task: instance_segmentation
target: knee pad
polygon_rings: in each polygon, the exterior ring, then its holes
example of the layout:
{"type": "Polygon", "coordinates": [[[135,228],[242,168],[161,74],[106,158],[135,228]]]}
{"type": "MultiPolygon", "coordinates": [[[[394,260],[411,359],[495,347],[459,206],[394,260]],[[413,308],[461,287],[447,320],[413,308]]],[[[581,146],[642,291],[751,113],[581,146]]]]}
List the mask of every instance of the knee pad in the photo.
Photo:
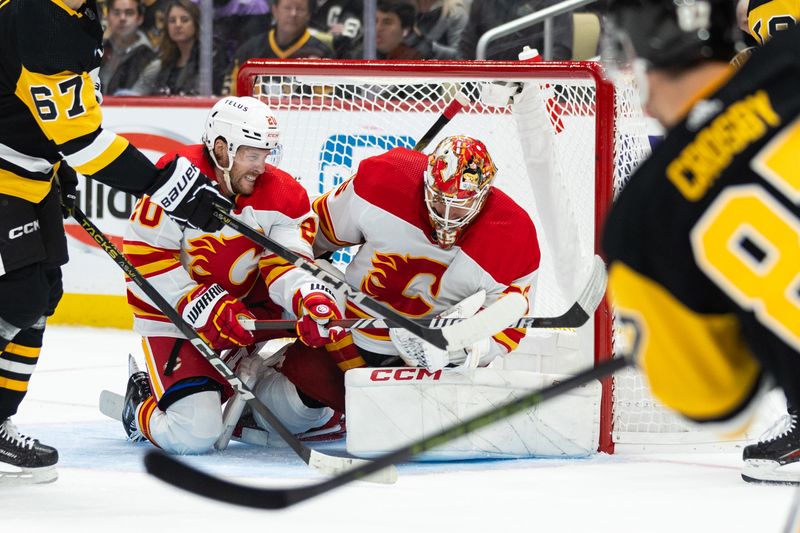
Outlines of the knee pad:
{"type": "MultiPolygon", "coordinates": [[[[264,373],[252,390],[259,400],[267,406],[275,415],[292,433],[297,434],[304,432],[312,428],[322,425],[330,419],[333,414],[333,410],[327,407],[311,408],[304,405],[299,396],[296,388],[287,377],[271,368],[270,371],[264,373]]],[[[270,429],[269,423],[256,411],[252,413],[257,424],[264,429],[270,429]]]]}
{"type": "Polygon", "coordinates": [[[197,454],[209,451],[223,431],[223,426],[221,408],[221,397],[219,391],[203,391],[182,398],[172,403],[166,411],[155,410],[150,420],[150,434],[155,442],[167,452],[177,454],[197,454]]]}

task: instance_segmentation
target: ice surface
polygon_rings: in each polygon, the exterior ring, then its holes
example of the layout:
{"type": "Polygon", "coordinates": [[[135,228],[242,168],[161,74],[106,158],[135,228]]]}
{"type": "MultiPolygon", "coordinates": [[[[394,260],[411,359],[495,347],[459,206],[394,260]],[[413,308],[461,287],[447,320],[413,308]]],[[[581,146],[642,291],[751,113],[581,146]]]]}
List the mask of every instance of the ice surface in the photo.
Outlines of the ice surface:
{"type": "MultiPolygon", "coordinates": [[[[792,488],[745,484],[740,478],[740,450],[728,453],[612,456],[600,455],[584,460],[522,460],[400,465],[400,480],[392,487],[358,482],[284,511],[256,511],[205,500],[166,485],[144,473],[141,458],[150,445],[127,443],[120,423],[105,418],[97,409],[97,399],[102,388],[124,392],[127,354],[140,351],[139,338],[130,331],[49,326],[39,366],[15,422],[20,430],[60,449],[59,481],[48,485],[0,488],[0,532],[128,532],[177,531],[191,533],[236,531],[273,533],[398,532],[406,533],[521,532],[781,532],[793,495],[792,488]]],[[[267,449],[234,443],[224,452],[188,459],[207,470],[261,485],[281,486],[307,483],[322,479],[287,448],[267,449]]],[[[335,451],[344,448],[342,443],[327,446],[335,451]]]]}

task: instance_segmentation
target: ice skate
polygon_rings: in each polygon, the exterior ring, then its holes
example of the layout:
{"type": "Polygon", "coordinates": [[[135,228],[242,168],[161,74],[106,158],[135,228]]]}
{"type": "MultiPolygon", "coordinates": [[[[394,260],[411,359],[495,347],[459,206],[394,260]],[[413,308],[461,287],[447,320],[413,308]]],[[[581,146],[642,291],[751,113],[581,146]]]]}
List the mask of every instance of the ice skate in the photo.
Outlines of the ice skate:
{"type": "Polygon", "coordinates": [[[800,429],[798,425],[798,414],[796,409],[790,408],[787,415],[781,418],[769,433],[774,435],[752,445],[745,447],[743,451],[744,469],[741,477],[748,482],[784,484],[800,484],[800,469],[784,468],[800,461],[800,429]]]}
{"type": "Polygon", "coordinates": [[[56,449],[41,443],[36,439],[20,434],[9,418],[0,423],[0,485],[48,483],[56,480],[58,476],[55,466],[58,460],[58,453],[56,449]]]}
{"type": "Polygon", "coordinates": [[[138,442],[145,440],[144,436],[139,429],[136,420],[137,407],[145,400],[152,395],[147,374],[139,369],[133,357],[129,356],[129,376],[124,403],[121,420],[126,433],[131,441],[138,442]]]}

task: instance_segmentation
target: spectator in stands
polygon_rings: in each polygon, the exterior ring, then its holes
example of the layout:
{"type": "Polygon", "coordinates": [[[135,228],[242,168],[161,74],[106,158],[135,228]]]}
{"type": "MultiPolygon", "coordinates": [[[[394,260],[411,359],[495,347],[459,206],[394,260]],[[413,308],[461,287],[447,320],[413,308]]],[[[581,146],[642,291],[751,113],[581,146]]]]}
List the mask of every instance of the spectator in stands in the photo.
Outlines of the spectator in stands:
{"type": "Polygon", "coordinates": [[[228,60],[232,60],[238,47],[253,35],[261,32],[270,26],[272,17],[269,0],[214,0],[214,33],[228,60]]]}
{"type": "Polygon", "coordinates": [[[336,57],[344,57],[355,45],[362,36],[362,22],[363,4],[362,0],[316,0],[316,10],[311,14],[310,27],[322,33],[319,37],[324,40],[328,39],[334,51],[336,57]]]}
{"type": "Polygon", "coordinates": [[[143,6],[140,0],[111,0],[108,4],[108,37],[104,42],[104,52],[100,70],[100,76],[103,94],[110,95],[119,95],[130,94],[130,90],[137,81],[146,65],[156,56],[148,39],[140,29],[143,19],[143,6]]]}
{"type": "Polygon", "coordinates": [[[268,31],[255,35],[243,43],[235,53],[234,65],[230,75],[226,78],[223,90],[226,94],[235,94],[235,83],[240,65],[250,58],[333,58],[333,49],[309,30],[309,23],[315,0],[275,0],[273,7],[274,26],[268,31]]]}
{"type": "MultiPolygon", "coordinates": [[[[463,59],[475,59],[477,43],[481,36],[492,28],[538,11],[557,3],[560,0],[477,0],[472,2],[467,25],[463,32],[459,47],[459,56],[463,59]]],[[[537,24],[492,42],[487,50],[487,59],[505,59],[516,60],[525,45],[544,51],[543,38],[543,24],[537,24]]],[[[570,13],[553,17],[553,53],[551,59],[558,60],[572,59],[573,24],[570,13]]]]}
{"type": "Polygon", "coordinates": [[[141,28],[149,40],[154,50],[159,50],[160,44],[166,32],[166,11],[172,0],[143,0],[144,12],[143,22],[141,28]]]}
{"type": "MultiPolygon", "coordinates": [[[[376,54],[378,59],[407,60],[429,59],[433,57],[432,44],[416,31],[414,27],[416,16],[415,0],[378,0],[376,8],[376,54]]],[[[363,42],[350,51],[349,57],[354,59],[363,58],[363,42]]]]}
{"type": "MultiPolygon", "coordinates": [[[[172,0],[166,11],[167,33],[161,44],[158,58],[152,61],[144,70],[138,81],[134,86],[132,92],[142,95],[173,95],[192,96],[200,94],[199,79],[200,48],[199,43],[200,11],[197,5],[190,0],[172,0]]],[[[227,64],[223,52],[215,47],[212,62],[212,90],[214,94],[220,94],[227,64]]]]}
{"type": "Polygon", "coordinates": [[[458,46],[463,32],[467,24],[469,15],[463,0],[416,0],[417,9],[416,26],[419,33],[432,43],[433,54],[435,59],[455,59],[458,55],[458,46]]]}

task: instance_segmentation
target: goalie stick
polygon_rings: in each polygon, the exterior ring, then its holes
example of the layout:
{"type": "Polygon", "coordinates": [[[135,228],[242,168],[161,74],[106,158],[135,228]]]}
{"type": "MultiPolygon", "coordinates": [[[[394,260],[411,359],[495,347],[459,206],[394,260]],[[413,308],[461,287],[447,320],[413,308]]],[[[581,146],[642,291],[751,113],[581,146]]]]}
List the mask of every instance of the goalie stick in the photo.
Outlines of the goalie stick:
{"type": "MultiPolygon", "coordinates": [[[[193,328],[186,323],[178,313],[155,288],[125,257],[93,222],[76,206],[73,210],[72,216],[100,247],[152,301],[160,311],[164,313],[189,341],[215,368],[220,374],[253,410],[260,414],[306,464],[327,474],[337,474],[356,466],[364,466],[368,461],[356,458],[333,456],[311,449],[298,439],[253,393],[210,347],[204,342],[193,328]]],[[[397,478],[396,468],[374,470],[376,476],[368,480],[380,483],[394,483],[397,478]]]]}
{"type": "Polygon", "coordinates": [[[493,408],[432,435],[421,439],[378,458],[369,463],[343,473],[322,482],[305,486],[286,488],[260,488],[221,479],[197,470],[181,461],[158,451],[150,451],[145,457],[145,467],[150,474],[169,484],[204,497],[233,504],[260,509],[282,509],[331,491],[387,466],[399,463],[419,454],[549,400],[594,380],[603,378],[633,363],[627,358],[612,358],[562,381],[528,394],[502,405],[493,408]]]}
{"type": "MultiPolygon", "coordinates": [[[[562,315],[551,317],[523,317],[504,327],[519,328],[576,328],[585,324],[605,293],[606,279],[606,271],[604,263],[598,256],[594,257],[589,280],[575,303],[562,315]]],[[[355,318],[349,319],[332,320],[326,326],[336,326],[353,329],[378,328],[388,328],[399,327],[393,321],[380,318],[355,318]]],[[[254,330],[291,329],[295,327],[296,321],[288,320],[274,320],[240,319],[240,323],[245,329],[254,330]]],[[[421,326],[431,328],[441,328],[461,323],[471,319],[459,318],[418,318],[410,320],[421,326]]]]}
{"type": "MultiPolygon", "coordinates": [[[[232,216],[219,206],[212,214],[221,222],[242,234],[252,241],[296,266],[311,273],[315,277],[337,289],[342,290],[347,298],[378,315],[388,319],[399,327],[403,328],[441,349],[454,350],[467,347],[477,340],[493,335],[505,328],[512,319],[506,318],[516,313],[517,318],[525,310],[516,312],[522,303],[518,299],[505,297],[496,303],[505,302],[492,312],[486,313],[479,319],[467,319],[473,321],[462,324],[453,324],[439,328],[432,328],[416,322],[351,286],[339,276],[332,274],[312,261],[290,250],[232,216]]],[[[435,122],[413,147],[415,151],[422,151],[441,130],[470,100],[460,91],[448,104],[435,122]]]]}

